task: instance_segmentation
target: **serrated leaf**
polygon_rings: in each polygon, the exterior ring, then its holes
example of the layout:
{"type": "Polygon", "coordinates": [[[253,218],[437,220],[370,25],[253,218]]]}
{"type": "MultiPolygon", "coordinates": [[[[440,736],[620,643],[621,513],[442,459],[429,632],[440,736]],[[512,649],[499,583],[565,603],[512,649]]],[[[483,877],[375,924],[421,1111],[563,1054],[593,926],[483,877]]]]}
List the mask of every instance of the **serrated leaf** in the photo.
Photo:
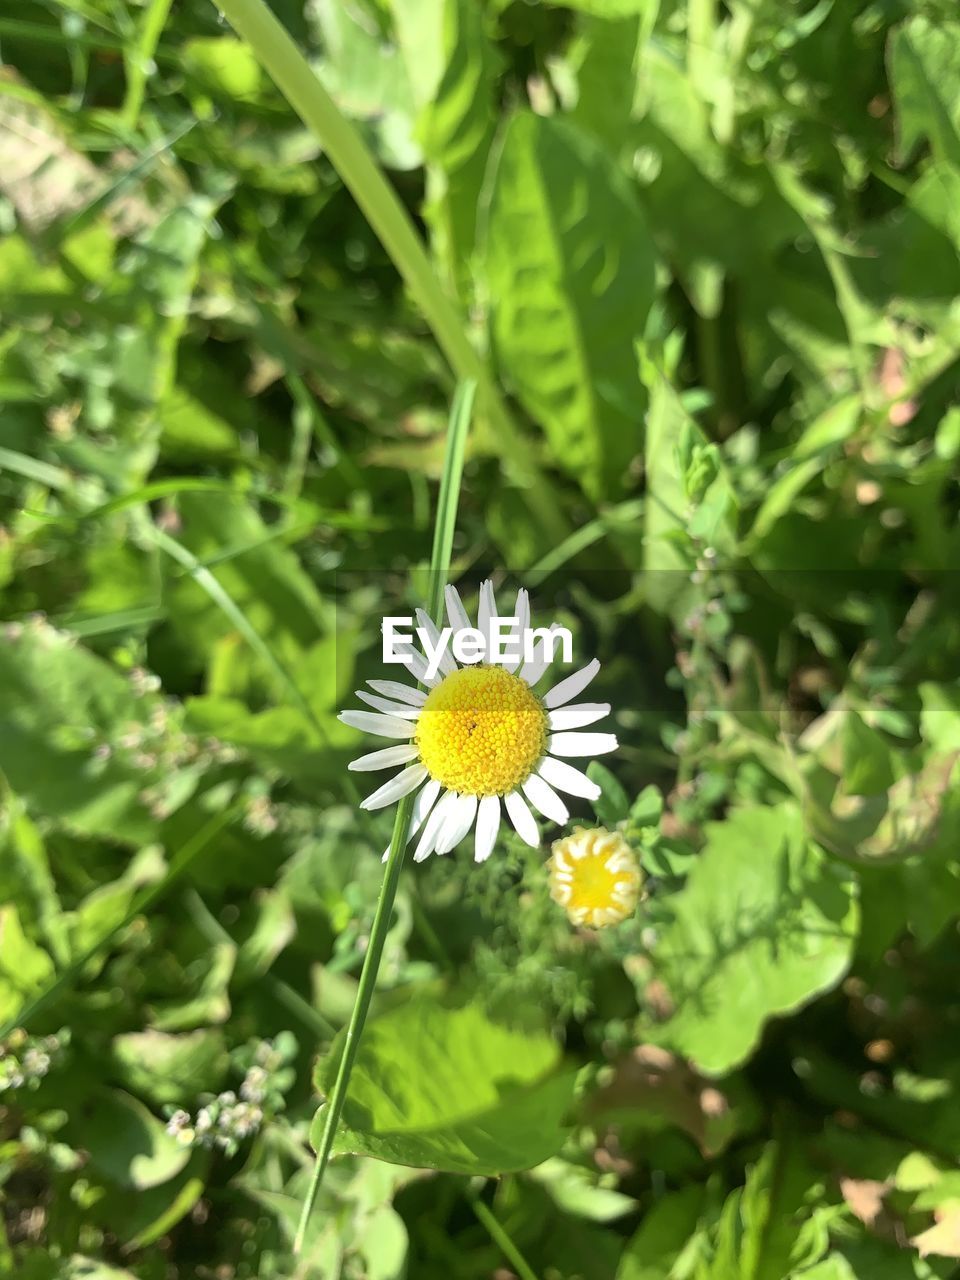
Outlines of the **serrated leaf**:
{"type": "Polygon", "coordinates": [[[625,179],[597,144],[564,122],[521,111],[508,124],[492,178],[484,262],[492,335],[499,366],[529,413],[544,428],[556,460],[594,496],[614,497],[621,489],[626,468],[642,447],[643,406],[634,350],[654,296],[654,254],[643,216],[625,179]]]}
{"type": "MultiPolygon", "coordinates": [[[[560,1049],[546,1031],[530,1030],[492,1019],[476,1004],[452,1006],[424,993],[367,1022],[334,1150],[362,1154],[397,1164],[487,1176],[533,1167],[557,1152],[568,1131],[563,1120],[574,1099],[574,1073],[562,1068],[560,1049]]],[[[317,1071],[317,1087],[325,1094],[331,1090],[343,1042],[343,1032],[317,1071]]],[[[325,1114],[322,1106],[314,1119],[310,1140],[317,1145],[325,1114]]]]}
{"type": "Polygon", "coordinates": [[[692,1059],[706,1074],[719,1075],[742,1063],[751,1053],[768,1018],[795,1010],[841,979],[850,961],[858,925],[855,879],[849,870],[829,859],[804,836],[797,807],[786,804],[771,809],[747,808],[707,827],[707,842],[690,871],[685,887],[669,900],[673,919],[664,928],[654,950],[654,973],[665,986],[674,1010],[664,1023],[645,1026],[645,1034],[692,1059]]]}

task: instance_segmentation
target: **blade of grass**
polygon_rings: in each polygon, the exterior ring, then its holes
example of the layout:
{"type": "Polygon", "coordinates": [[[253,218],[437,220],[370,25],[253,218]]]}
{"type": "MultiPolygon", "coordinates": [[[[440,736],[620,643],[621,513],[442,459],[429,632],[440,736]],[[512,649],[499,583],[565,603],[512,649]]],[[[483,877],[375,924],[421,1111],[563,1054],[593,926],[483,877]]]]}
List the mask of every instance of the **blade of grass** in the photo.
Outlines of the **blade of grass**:
{"type": "Polygon", "coordinates": [[[536,463],[530,445],[517,428],[484,362],[470,343],[456,309],[440,285],[411,218],[383,176],[359,133],[337,108],[291,37],[263,0],[223,0],[217,4],[240,35],[248,42],[257,58],[302,120],[315,134],[411,291],[457,377],[477,382],[482,406],[490,417],[506,462],[510,463],[544,529],[559,541],[568,531],[536,463]]]}
{"type": "MultiPolygon", "coordinates": [[[[311,1214],[331,1152],[364,1025],[375,986],[407,844],[406,836],[414,801],[413,792],[402,799],[397,810],[387,863],[359,982],[356,999],[347,1029],[335,1082],[327,1103],[313,1174],[304,1203],[294,1245],[295,1255],[301,1252],[311,1214]]],[[[451,411],[436,517],[430,569],[429,615],[439,621],[454,535],[466,442],[476,388],[472,381],[458,385],[451,411]]]]}

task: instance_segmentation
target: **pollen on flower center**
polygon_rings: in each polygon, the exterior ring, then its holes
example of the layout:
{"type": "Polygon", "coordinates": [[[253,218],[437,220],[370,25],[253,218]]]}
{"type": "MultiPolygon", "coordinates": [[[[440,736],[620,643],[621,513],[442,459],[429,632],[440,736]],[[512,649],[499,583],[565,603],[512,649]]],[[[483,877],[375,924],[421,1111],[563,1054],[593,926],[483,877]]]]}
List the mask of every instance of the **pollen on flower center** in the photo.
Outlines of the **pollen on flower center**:
{"type": "Polygon", "coordinates": [[[522,679],[496,666],[469,666],[449,674],[429,694],[418,719],[415,739],[423,766],[446,788],[465,794],[482,796],[507,794],[527,779],[543,755],[547,736],[547,717],[541,703],[522,679]]]}
{"type": "Polygon", "coordinates": [[[633,851],[620,834],[601,828],[586,829],[577,826],[572,834],[554,843],[549,866],[550,897],[566,909],[569,918],[574,924],[596,927],[617,923],[634,912],[642,887],[643,875],[633,851]]]}

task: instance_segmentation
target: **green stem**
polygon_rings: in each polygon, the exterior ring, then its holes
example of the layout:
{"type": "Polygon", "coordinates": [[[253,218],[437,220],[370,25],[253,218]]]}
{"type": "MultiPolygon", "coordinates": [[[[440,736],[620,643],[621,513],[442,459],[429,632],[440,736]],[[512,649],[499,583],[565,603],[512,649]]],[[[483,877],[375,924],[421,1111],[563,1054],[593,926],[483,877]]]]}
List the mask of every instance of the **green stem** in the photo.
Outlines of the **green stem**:
{"type": "MultiPolygon", "coordinates": [[[[360,977],[356,999],[346,1031],[336,1078],[324,1111],[324,1121],[311,1180],[303,1206],[294,1244],[294,1254],[301,1252],[310,1218],[332,1150],[337,1127],[345,1100],[365,1021],[370,1007],[403,863],[414,797],[412,793],[402,799],[397,810],[387,863],[360,977]]],[[[439,621],[452,548],[467,435],[476,388],[475,382],[465,382],[458,386],[451,411],[443,472],[440,486],[430,567],[429,615],[439,621]]]]}
{"type": "Polygon", "coordinates": [[[288,33],[263,0],[221,0],[219,7],[252,50],[300,118],[312,130],[408,286],[458,379],[476,381],[483,406],[498,433],[503,455],[512,465],[544,529],[559,540],[567,531],[558,506],[545,487],[528,443],[517,429],[485,365],[469,341],[457,311],[439,283],[410,216],[384,178],[358,132],[339,110],[288,33]]]}
{"type": "Polygon", "coordinates": [[[132,51],[125,51],[125,62],[127,83],[125,96],[121,112],[122,124],[133,130],[139,118],[144,99],[147,81],[153,67],[154,56],[173,0],[150,0],[140,30],[139,37],[132,51]]]}
{"type": "Polygon", "coordinates": [[[493,1241],[501,1251],[520,1280],[537,1280],[536,1275],[510,1236],[489,1207],[472,1187],[468,1191],[468,1197],[475,1215],[487,1231],[493,1241]]]}

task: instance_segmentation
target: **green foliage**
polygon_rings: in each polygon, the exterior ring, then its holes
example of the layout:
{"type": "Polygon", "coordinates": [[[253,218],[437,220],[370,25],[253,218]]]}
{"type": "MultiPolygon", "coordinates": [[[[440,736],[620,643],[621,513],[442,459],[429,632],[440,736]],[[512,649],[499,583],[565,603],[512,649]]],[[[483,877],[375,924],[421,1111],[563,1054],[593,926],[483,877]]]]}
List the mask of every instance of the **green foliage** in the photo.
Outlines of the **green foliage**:
{"type": "Polygon", "coordinates": [[[721,823],[706,827],[706,842],[682,889],[669,903],[671,916],[654,948],[655,971],[664,985],[673,1011],[664,1024],[649,1031],[659,1042],[668,1044],[710,1074],[723,1075],[749,1057],[767,1017],[793,1011],[820,992],[835,985],[849,966],[857,931],[856,884],[852,874],[834,863],[804,838],[798,809],[788,804],[775,808],[738,810],[721,823]]]}
{"type": "Polygon", "coordinates": [[[393,208],[423,230],[441,317],[395,241],[387,251],[336,169],[346,152],[303,125],[253,48],[204,4],[43,0],[0,19],[0,1233],[0,1274],[35,1280],[301,1279],[590,1280],[950,1280],[960,1253],[960,792],[960,492],[960,24],[947,0],[643,3],[639,0],[280,0],[271,6],[358,137],[345,154],[381,165],[393,208]],[[423,605],[449,403],[465,364],[479,382],[450,569],[468,596],[492,572],[501,604],[528,585],[538,620],[572,627],[577,666],[596,654],[603,664],[586,697],[611,704],[620,750],[583,766],[601,791],[528,849],[506,835],[482,867],[464,849],[404,870],[337,1146],[300,1259],[290,1251],[372,924],[393,811],[359,811],[370,777],[345,767],[365,747],[335,716],[360,682],[381,676],[380,619],[423,605]],[[577,823],[622,831],[645,877],[636,916],[606,930],[575,929],[548,893],[549,844],[577,823]]]}
{"type": "MultiPolygon", "coordinates": [[[[353,1074],[351,1088],[335,1147],[340,1151],[369,1155],[396,1163],[460,1173],[489,1175],[533,1167],[561,1148],[566,1132],[562,1122],[573,1101],[573,1074],[560,1070],[560,1050],[551,1036],[541,1029],[525,1030],[487,1017],[475,1003],[455,1009],[425,994],[380,1015],[368,1023],[353,1074]]],[[[342,1045],[336,1041],[316,1080],[321,1094],[329,1092],[342,1045]]],[[[318,1135],[323,1116],[322,1107],[314,1123],[314,1137],[318,1135]]]]}

